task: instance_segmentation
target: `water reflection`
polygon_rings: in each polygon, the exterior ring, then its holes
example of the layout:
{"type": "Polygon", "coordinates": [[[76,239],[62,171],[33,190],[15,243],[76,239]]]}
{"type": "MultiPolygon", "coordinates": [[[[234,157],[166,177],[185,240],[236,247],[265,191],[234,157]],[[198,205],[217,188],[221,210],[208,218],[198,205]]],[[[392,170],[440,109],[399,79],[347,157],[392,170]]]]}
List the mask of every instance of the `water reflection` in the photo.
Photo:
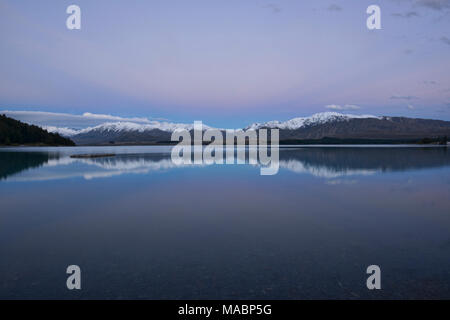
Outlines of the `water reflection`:
{"type": "MultiPolygon", "coordinates": [[[[0,180],[17,181],[28,181],[62,179],[81,177],[85,179],[106,178],[126,174],[147,174],[151,172],[165,171],[183,167],[199,167],[208,165],[182,165],[173,163],[168,152],[146,148],[134,150],[143,153],[129,153],[127,148],[117,147],[115,157],[101,158],[71,158],[70,155],[81,151],[72,148],[70,153],[50,151],[46,152],[30,152],[8,151],[0,152],[0,180]]],[[[382,172],[412,170],[450,166],[450,158],[447,148],[389,147],[384,148],[364,147],[353,148],[331,147],[295,148],[280,149],[279,167],[292,173],[307,174],[324,178],[336,178],[346,176],[369,175],[382,172]]],[[[249,166],[249,154],[247,151],[243,160],[244,164],[249,166]]]]}
{"type": "Polygon", "coordinates": [[[12,176],[25,170],[33,168],[37,168],[47,163],[51,156],[47,153],[33,153],[33,154],[22,152],[0,152],[0,180],[6,179],[7,177],[12,176]]]}
{"type": "Polygon", "coordinates": [[[429,168],[436,168],[450,165],[450,155],[447,148],[413,147],[387,147],[383,148],[375,147],[360,147],[356,148],[350,147],[326,147],[322,148],[304,148],[300,150],[284,150],[280,155],[280,167],[299,173],[307,173],[317,176],[327,178],[334,178],[343,176],[360,175],[369,175],[381,172],[413,170],[429,168]]]}
{"type": "Polygon", "coordinates": [[[13,299],[119,299],[377,299],[448,299],[450,295],[450,158],[447,148],[373,147],[306,147],[281,149],[279,175],[264,177],[260,175],[260,168],[249,164],[227,165],[175,166],[170,158],[170,148],[148,147],[0,149],[1,172],[0,191],[0,298],[13,299]],[[81,265],[84,289],[74,292],[66,289],[66,267],[71,264],[81,265]],[[366,267],[373,263],[382,267],[382,291],[366,290],[366,267]],[[115,158],[72,159],[70,154],[115,153],[115,158]],[[46,182],[22,182],[51,179],[46,182]]]}

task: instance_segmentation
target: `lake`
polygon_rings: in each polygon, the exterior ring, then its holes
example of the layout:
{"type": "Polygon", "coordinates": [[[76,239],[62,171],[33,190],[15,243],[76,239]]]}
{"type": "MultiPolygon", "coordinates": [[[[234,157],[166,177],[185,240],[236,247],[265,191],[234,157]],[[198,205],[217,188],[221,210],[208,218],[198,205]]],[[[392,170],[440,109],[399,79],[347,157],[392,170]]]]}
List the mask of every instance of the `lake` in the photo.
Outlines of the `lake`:
{"type": "Polygon", "coordinates": [[[355,299],[438,299],[450,299],[450,152],[447,147],[392,146],[311,147],[280,148],[280,169],[277,175],[261,176],[258,165],[175,165],[170,158],[171,147],[137,147],[0,148],[0,298],[77,299],[355,299]],[[66,286],[66,267],[77,264],[81,269],[82,289],[69,291],[66,286]],[[368,290],[366,268],[377,264],[381,269],[381,290],[368,290]],[[115,153],[116,157],[75,159],[69,155],[85,153],[115,153]]]}

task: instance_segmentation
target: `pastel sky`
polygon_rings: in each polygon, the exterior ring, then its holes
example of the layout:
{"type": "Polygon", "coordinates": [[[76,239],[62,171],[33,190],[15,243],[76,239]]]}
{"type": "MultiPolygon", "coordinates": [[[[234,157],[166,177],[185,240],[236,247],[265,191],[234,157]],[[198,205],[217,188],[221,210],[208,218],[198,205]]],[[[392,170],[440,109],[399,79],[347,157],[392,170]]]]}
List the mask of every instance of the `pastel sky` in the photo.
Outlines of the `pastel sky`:
{"type": "Polygon", "coordinates": [[[0,0],[0,110],[45,111],[81,115],[87,112],[125,117],[163,118],[176,122],[191,122],[197,119],[216,127],[241,127],[257,121],[283,120],[329,110],[365,114],[418,117],[450,120],[450,0],[338,0],[330,1],[268,0],[114,0],[52,0],[0,0]],[[366,7],[374,3],[381,7],[382,30],[368,30],[366,26],[366,7]],[[72,4],[80,5],[82,14],[81,30],[67,30],[66,25],[66,8],[72,4]]]}

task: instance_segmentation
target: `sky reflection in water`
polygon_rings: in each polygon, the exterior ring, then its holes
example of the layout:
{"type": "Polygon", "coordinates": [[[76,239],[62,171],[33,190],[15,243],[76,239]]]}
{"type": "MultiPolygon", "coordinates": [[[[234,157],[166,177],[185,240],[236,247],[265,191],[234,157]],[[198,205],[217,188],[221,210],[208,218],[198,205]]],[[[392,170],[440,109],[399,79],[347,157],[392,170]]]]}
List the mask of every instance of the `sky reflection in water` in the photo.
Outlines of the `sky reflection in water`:
{"type": "Polygon", "coordinates": [[[192,298],[287,298],[450,298],[450,157],[447,148],[370,147],[366,148],[297,148],[280,151],[280,172],[274,176],[260,176],[258,166],[244,165],[175,166],[171,161],[169,147],[117,147],[113,148],[46,148],[2,149],[0,153],[0,220],[0,298],[192,298]],[[65,287],[65,269],[71,263],[82,267],[83,290],[71,293],[65,287]],[[382,291],[367,291],[365,268],[372,263],[380,265],[382,272],[382,291]],[[116,152],[113,158],[71,159],[70,153],[116,152]]]}

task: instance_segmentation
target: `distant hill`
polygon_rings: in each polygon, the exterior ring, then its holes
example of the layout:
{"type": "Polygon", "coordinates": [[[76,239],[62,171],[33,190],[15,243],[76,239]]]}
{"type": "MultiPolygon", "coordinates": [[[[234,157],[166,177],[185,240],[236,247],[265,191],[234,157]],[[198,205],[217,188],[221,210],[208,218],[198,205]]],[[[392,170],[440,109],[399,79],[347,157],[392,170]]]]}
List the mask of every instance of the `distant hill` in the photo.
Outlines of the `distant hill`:
{"type": "Polygon", "coordinates": [[[125,145],[129,144],[134,145],[143,145],[164,144],[170,142],[172,131],[167,130],[165,131],[158,128],[148,127],[137,125],[136,128],[134,126],[124,125],[124,123],[110,123],[102,125],[81,132],[71,137],[75,141],[77,145],[109,145],[114,144],[125,145]]]}
{"type": "MultiPolygon", "coordinates": [[[[291,119],[285,122],[273,121],[262,123],[254,123],[243,130],[255,130],[275,128],[280,129],[280,144],[390,144],[413,143],[438,143],[445,144],[450,134],[450,122],[441,120],[417,119],[402,117],[380,117],[368,115],[351,115],[332,112],[324,112],[308,117],[291,119]]],[[[144,125],[124,123],[108,123],[83,130],[70,137],[79,145],[138,144],[170,144],[171,134],[177,128],[176,124],[164,127],[160,125],[144,125]]],[[[192,129],[181,124],[181,128],[192,129]]]]}
{"type": "MultiPolygon", "coordinates": [[[[254,123],[242,129],[246,131],[276,128],[279,132],[280,144],[401,144],[412,143],[424,144],[433,143],[446,144],[450,133],[450,121],[383,116],[343,114],[335,112],[323,112],[307,117],[294,118],[284,122],[276,121],[271,121],[263,123],[254,123]]],[[[186,129],[192,132],[193,124],[175,123],[152,121],[144,124],[120,121],[118,122],[108,122],[92,127],[81,129],[50,127],[45,128],[50,132],[57,133],[72,140],[78,145],[160,145],[175,144],[178,142],[171,142],[171,136],[174,131],[180,129],[186,129]]],[[[208,129],[209,127],[203,124],[203,129],[208,129]]]]}
{"type": "Polygon", "coordinates": [[[0,115],[0,145],[39,145],[62,146],[74,146],[75,144],[72,140],[63,137],[56,133],[50,133],[37,126],[24,123],[5,116],[6,115],[0,115]]]}
{"type": "Polygon", "coordinates": [[[293,144],[317,140],[330,141],[330,143],[341,141],[349,143],[357,143],[360,141],[379,143],[422,143],[444,141],[450,136],[450,122],[448,121],[425,119],[420,119],[401,117],[379,117],[367,115],[346,115],[333,112],[327,112],[318,114],[305,118],[297,118],[284,122],[273,121],[265,123],[259,123],[253,124],[247,128],[256,130],[264,128],[276,128],[280,129],[280,141],[287,143],[292,142],[293,144]]]}

